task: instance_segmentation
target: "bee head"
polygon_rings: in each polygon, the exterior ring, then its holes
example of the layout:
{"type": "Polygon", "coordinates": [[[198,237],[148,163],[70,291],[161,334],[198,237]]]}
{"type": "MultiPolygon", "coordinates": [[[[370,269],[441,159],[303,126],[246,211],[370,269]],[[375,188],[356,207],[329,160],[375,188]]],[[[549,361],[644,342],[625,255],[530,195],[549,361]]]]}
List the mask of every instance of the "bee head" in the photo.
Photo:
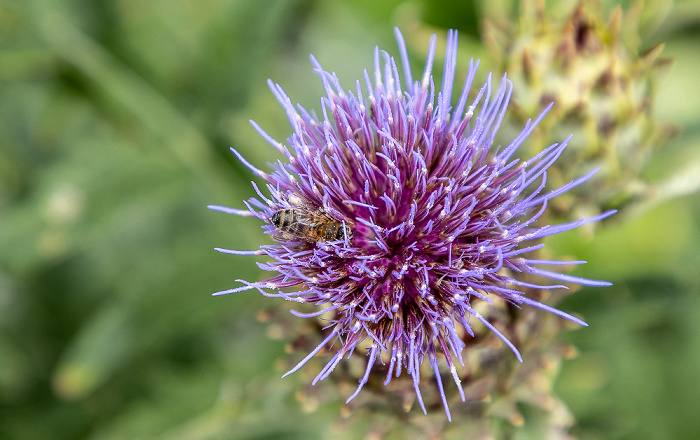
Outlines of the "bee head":
{"type": "Polygon", "coordinates": [[[271,216],[270,221],[271,224],[277,227],[279,227],[279,226],[281,222],[281,211],[278,210],[271,216]]]}

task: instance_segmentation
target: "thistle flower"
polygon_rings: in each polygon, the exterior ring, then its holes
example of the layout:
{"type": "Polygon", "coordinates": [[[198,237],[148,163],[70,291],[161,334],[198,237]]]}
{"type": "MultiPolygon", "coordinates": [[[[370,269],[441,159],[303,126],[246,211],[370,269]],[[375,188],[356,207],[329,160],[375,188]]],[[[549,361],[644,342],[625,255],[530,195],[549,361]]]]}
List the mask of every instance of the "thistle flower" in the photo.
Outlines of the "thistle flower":
{"type": "Polygon", "coordinates": [[[214,294],[221,295],[254,289],[266,296],[315,305],[314,313],[291,312],[298,318],[326,318],[325,338],[284,376],[296,372],[322,349],[333,346],[334,354],[312,383],[327,378],[343,358],[366,350],[366,369],[349,401],[355,398],[368,380],[375,364],[388,365],[385,383],[408,374],[420,406],[426,412],[420,389],[422,364],[432,370],[448,421],[451,417],[439,365],[442,356],[463,402],[466,398],[456,366],[463,363],[464,342],[474,335],[472,326],[478,321],[499,337],[522,363],[520,350],[479,311],[495,301],[535,308],[584,326],[583,320],[533,299],[526,291],[566,289],[565,285],[525,281],[529,276],[589,286],[606,286],[611,283],[575,277],[544,269],[540,266],[575,265],[583,261],[546,261],[525,256],[543,247],[540,239],[609,217],[614,211],[558,225],[537,225],[551,199],[587,181],[596,169],[550,192],[543,191],[548,169],[562,154],[569,140],[550,146],[524,162],[514,155],[549,109],[550,105],[505,147],[494,147],[494,138],[508,106],[513,87],[504,75],[494,93],[491,78],[472,96],[471,88],[478,64],[471,60],[459,97],[453,107],[457,46],[457,31],[448,32],[442,85],[438,91],[431,76],[437,38],[432,37],[421,80],[413,80],[403,36],[396,30],[404,81],[394,58],[375,49],[373,77],[365,71],[363,88],[359,80],[354,93],[343,89],[335,74],[326,72],[312,56],[311,60],[327,94],[321,101],[321,118],[294,105],[279,85],[269,82],[270,88],[287,113],[293,132],[285,145],[274,140],[253,122],[254,129],[285,157],[270,174],[256,168],[233,149],[238,159],[267,184],[268,197],[253,183],[258,196],[245,202],[248,211],[210,205],[216,211],[256,217],[266,223],[262,228],[278,242],[253,251],[217,250],[236,255],[267,255],[271,260],[259,266],[274,275],[260,283],[237,280],[244,285],[214,294]],[[317,228],[333,228],[333,234],[325,234],[317,228]]]}
{"type": "MultiPolygon", "coordinates": [[[[568,160],[557,165],[556,172],[550,172],[550,183],[556,185],[578,176],[579,170],[601,165],[602,171],[594,184],[559,199],[555,207],[565,219],[570,212],[600,211],[602,206],[621,206],[653,195],[649,184],[640,175],[652,154],[678,130],[673,126],[659,121],[654,114],[655,93],[659,86],[659,80],[671,63],[669,59],[661,57],[664,44],[657,44],[645,51],[640,50],[643,8],[642,2],[636,2],[624,12],[621,6],[616,6],[606,18],[600,0],[580,0],[571,7],[545,9],[543,2],[526,0],[520,3],[517,19],[503,12],[506,8],[491,8],[484,20],[484,42],[494,63],[509,74],[516,87],[506,126],[519,126],[545,102],[556,101],[556,108],[533,135],[541,144],[547,144],[562,135],[574,134],[568,160]],[[566,10],[564,14],[555,11],[566,10]]],[[[661,10],[646,11],[646,15],[660,16],[661,10]]]]}

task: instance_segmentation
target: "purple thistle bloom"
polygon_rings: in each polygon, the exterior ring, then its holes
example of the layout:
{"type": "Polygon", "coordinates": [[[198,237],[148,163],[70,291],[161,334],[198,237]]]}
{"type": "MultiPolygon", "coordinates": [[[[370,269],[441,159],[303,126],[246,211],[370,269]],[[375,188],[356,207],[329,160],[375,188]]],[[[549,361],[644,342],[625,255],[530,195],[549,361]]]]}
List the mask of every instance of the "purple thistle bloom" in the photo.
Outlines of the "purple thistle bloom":
{"type": "Polygon", "coordinates": [[[543,266],[580,264],[584,261],[552,261],[529,259],[523,255],[542,248],[541,239],[611,216],[614,211],[564,224],[543,227],[536,224],[551,199],[587,181],[596,169],[554,191],[544,192],[547,171],[563,152],[569,140],[553,145],[529,160],[521,161],[513,155],[550,108],[551,104],[507,146],[493,148],[494,138],[508,106],[513,86],[504,76],[494,94],[490,77],[474,98],[469,95],[479,62],[471,61],[457,104],[452,106],[457,50],[457,31],[448,32],[442,87],[436,94],[432,73],[436,39],[433,34],[422,79],[413,81],[403,36],[396,31],[404,77],[402,81],[394,58],[375,49],[373,80],[365,70],[364,87],[357,81],[355,94],[342,88],[335,74],[325,72],[314,58],[310,57],[328,95],[321,100],[322,118],[294,105],[278,84],[268,82],[273,93],[285,109],[294,131],[286,146],[274,140],[252,121],[257,132],[285,156],[270,175],[256,168],[232,149],[241,162],[267,183],[268,198],[252,183],[259,197],[246,201],[247,211],[215,206],[210,209],[243,216],[254,216],[267,223],[263,228],[278,241],[254,251],[217,250],[238,255],[266,255],[272,259],[259,267],[277,274],[262,282],[240,281],[243,286],[214,294],[219,295],[255,289],[264,295],[318,306],[317,313],[291,312],[298,317],[316,317],[332,311],[325,339],[285,376],[297,371],[323,348],[338,343],[334,355],[312,383],[328,377],[344,356],[350,357],[357,348],[367,348],[367,366],[356,392],[349,397],[348,402],[360,392],[376,362],[389,363],[386,384],[404,371],[411,376],[420,406],[426,412],[419,387],[420,367],[426,358],[434,373],[447,416],[451,418],[438,366],[438,352],[442,352],[464,402],[465,397],[454,361],[463,365],[463,329],[472,336],[471,319],[475,318],[504,341],[522,363],[518,349],[474,308],[477,301],[492,304],[494,296],[513,304],[535,307],[585,326],[579,318],[526,297],[520,288],[567,289],[563,284],[541,285],[519,280],[519,272],[586,286],[607,286],[611,283],[570,276],[539,268],[543,266]],[[347,232],[330,241],[313,232],[325,224],[347,232]],[[304,223],[304,217],[312,215],[324,220],[304,223]],[[292,224],[302,229],[290,234],[292,224]]]}

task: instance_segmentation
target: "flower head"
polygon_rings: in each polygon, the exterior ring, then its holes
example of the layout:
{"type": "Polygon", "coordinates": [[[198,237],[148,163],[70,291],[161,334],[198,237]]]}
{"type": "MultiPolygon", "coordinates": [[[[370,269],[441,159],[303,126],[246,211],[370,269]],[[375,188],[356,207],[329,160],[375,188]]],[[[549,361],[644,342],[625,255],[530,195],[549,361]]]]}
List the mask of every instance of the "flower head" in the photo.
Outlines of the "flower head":
{"type": "Polygon", "coordinates": [[[642,172],[654,153],[676,134],[677,128],[656,117],[656,93],[660,88],[660,81],[671,64],[671,59],[662,56],[663,44],[657,44],[647,50],[641,50],[642,42],[646,39],[642,17],[650,13],[641,3],[627,8],[617,5],[606,15],[602,2],[595,0],[580,0],[560,9],[545,8],[543,1],[523,0],[515,17],[504,8],[491,8],[484,18],[483,41],[493,62],[508,73],[516,88],[507,124],[520,125],[544,102],[554,100],[557,106],[533,135],[538,141],[529,145],[545,144],[573,132],[574,138],[568,149],[569,161],[559,166],[556,174],[550,173],[550,183],[565,182],[577,176],[580,170],[600,165],[602,169],[594,182],[557,200],[555,209],[561,214],[588,212],[604,206],[620,207],[646,199],[654,193],[642,172]]]}
{"type": "Polygon", "coordinates": [[[478,64],[472,60],[457,101],[452,105],[457,48],[457,32],[448,32],[442,87],[437,91],[432,75],[436,38],[432,38],[423,76],[414,82],[403,37],[397,30],[403,81],[394,58],[376,48],[373,75],[365,71],[363,88],[359,80],[354,93],[343,89],[335,75],[324,71],[312,56],[312,61],[327,93],[321,101],[321,118],[294,105],[278,84],[268,83],[287,113],[293,132],[285,145],[275,141],[253,122],[255,129],[286,158],[269,174],[257,169],[234,150],[239,159],[267,184],[268,197],[254,184],[258,197],[246,201],[247,211],[215,206],[211,209],[259,218],[277,242],[254,251],[219,250],[230,254],[267,255],[271,260],[260,267],[275,274],[261,283],[239,280],[244,286],[217,293],[224,294],[256,289],[264,295],[317,306],[316,313],[291,312],[303,318],[328,316],[325,339],[287,374],[295,372],[326,346],[336,347],[334,354],[313,382],[327,378],[345,355],[349,357],[357,350],[366,351],[366,371],[350,401],[359,393],[377,362],[389,364],[386,382],[405,373],[411,376],[420,407],[426,412],[419,387],[421,368],[425,361],[433,371],[448,419],[450,414],[439,370],[439,358],[443,356],[464,401],[456,363],[461,363],[465,337],[473,336],[472,325],[476,320],[500,337],[522,363],[518,348],[476,310],[476,302],[492,304],[494,300],[537,308],[585,326],[582,320],[526,296],[525,289],[565,289],[564,284],[531,284],[518,275],[528,274],[559,282],[602,287],[610,283],[569,276],[539,267],[551,265],[570,265],[584,262],[532,260],[525,255],[543,247],[540,239],[606,218],[614,211],[569,223],[542,226],[537,223],[551,199],[588,180],[595,170],[549,193],[544,190],[547,172],[564,150],[569,140],[550,146],[526,161],[514,155],[548,109],[526,124],[521,133],[506,146],[494,147],[494,138],[508,106],[512,85],[504,76],[494,93],[491,78],[475,94],[470,91],[478,64]]]}

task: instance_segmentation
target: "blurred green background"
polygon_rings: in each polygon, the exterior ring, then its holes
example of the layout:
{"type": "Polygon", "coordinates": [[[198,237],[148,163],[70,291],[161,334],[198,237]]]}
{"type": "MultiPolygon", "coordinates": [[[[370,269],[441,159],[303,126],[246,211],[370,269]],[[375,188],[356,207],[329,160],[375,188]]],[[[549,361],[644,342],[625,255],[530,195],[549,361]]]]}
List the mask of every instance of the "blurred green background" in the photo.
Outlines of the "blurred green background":
{"type": "MultiPolygon", "coordinates": [[[[294,398],[297,378],[279,379],[284,347],[254,316],[275,301],[253,291],[213,299],[210,293],[235,286],[236,278],[260,279],[255,259],[217,254],[212,248],[253,249],[266,240],[256,219],[237,218],[206,210],[207,203],[243,208],[241,201],[253,195],[250,173],[227,151],[232,145],[260,168],[278,157],[247,123],[252,118],[280,141],[290,133],[286,118],[267,88],[266,78],[281,83],[293,100],[317,110],[322,88],[307,59],[311,52],[349,88],[371,62],[375,44],[396,54],[392,26],[417,22],[442,34],[449,27],[460,29],[461,49],[482,57],[481,74],[492,69],[479,41],[481,3],[457,1],[193,0],[0,0],[0,439],[218,439],[333,438],[331,424],[342,404],[328,405],[309,415],[294,398]]],[[[676,59],[658,94],[657,115],[681,128],[681,134],[659,149],[646,176],[660,188],[656,200],[597,229],[594,238],[573,232],[548,243],[553,249],[591,262],[577,273],[614,282],[612,289],[584,289],[567,298],[561,307],[584,316],[591,326],[563,335],[580,349],[579,357],[566,362],[556,388],[579,420],[572,433],[583,439],[700,439],[700,228],[700,201],[690,169],[700,174],[700,1],[652,1],[641,47],[666,41],[665,55],[676,59]]],[[[413,52],[423,53],[428,41],[424,40],[413,52]]]]}

